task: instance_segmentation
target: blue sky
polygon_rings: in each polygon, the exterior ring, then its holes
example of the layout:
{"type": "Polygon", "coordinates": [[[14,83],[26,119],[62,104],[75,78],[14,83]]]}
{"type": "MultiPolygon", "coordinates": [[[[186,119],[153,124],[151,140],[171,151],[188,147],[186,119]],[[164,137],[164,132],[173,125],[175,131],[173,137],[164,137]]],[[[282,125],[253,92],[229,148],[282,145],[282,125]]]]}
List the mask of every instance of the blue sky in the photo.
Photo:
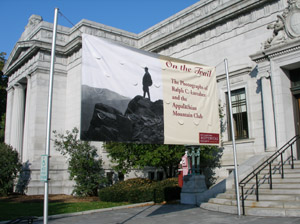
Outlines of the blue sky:
{"type": "MultiPolygon", "coordinates": [[[[7,52],[7,58],[14,46],[20,37],[24,29],[28,22],[28,18],[33,14],[41,15],[44,21],[53,22],[55,7],[59,8],[60,12],[74,24],[78,23],[82,19],[87,19],[135,33],[139,33],[162,21],[167,18],[199,1],[200,0],[2,0],[0,4],[1,14],[2,20],[1,24],[0,45],[0,52],[7,52]]],[[[58,16],[58,24],[70,27],[72,26],[63,16],[58,16]]]]}

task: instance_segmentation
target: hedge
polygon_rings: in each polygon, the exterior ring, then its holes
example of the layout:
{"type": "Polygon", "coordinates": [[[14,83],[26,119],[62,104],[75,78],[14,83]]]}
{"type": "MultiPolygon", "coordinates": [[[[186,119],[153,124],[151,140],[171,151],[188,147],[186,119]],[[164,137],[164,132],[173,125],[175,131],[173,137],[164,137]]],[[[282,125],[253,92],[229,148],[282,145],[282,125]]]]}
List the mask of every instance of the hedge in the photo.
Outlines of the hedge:
{"type": "Polygon", "coordinates": [[[125,202],[136,203],[152,201],[157,202],[170,201],[180,199],[180,193],[181,189],[178,185],[178,178],[172,178],[161,181],[152,181],[148,179],[138,178],[133,178],[135,179],[130,179],[116,184],[110,187],[105,188],[100,190],[99,193],[100,200],[104,201],[113,202],[125,202]]]}

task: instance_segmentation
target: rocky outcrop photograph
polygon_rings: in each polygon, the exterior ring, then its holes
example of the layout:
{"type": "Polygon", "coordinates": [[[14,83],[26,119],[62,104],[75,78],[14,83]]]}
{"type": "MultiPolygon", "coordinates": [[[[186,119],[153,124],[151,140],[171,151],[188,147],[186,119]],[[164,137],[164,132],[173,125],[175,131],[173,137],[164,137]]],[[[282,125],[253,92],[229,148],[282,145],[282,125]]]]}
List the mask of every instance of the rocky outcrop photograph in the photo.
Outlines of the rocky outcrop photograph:
{"type": "Polygon", "coordinates": [[[136,142],[153,143],[159,144],[164,142],[164,131],[163,108],[163,100],[158,100],[153,102],[149,99],[139,95],[136,96],[131,100],[109,90],[103,89],[92,89],[92,87],[85,87],[84,91],[87,92],[93,91],[94,93],[93,99],[87,98],[83,98],[82,105],[82,113],[85,113],[84,119],[82,115],[82,129],[81,140],[98,141],[136,142]],[[98,100],[95,95],[99,95],[98,100]],[[96,91],[101,94],[95,94],[96,91]],[[94,111],[90,111],[92,107],[94,111]]]}

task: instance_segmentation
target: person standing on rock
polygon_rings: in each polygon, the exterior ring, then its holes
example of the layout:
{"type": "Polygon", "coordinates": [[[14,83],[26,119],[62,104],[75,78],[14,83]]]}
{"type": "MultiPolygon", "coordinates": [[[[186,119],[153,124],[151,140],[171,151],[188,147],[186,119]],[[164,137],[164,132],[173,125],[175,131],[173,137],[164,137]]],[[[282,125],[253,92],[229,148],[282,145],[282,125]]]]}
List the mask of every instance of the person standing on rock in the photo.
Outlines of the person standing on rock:
{"type": "Polygon", "coordinates": [[[146,92],[150,101],[150,95],[149,88],[152,84],[152,81],[150,73],[149,74],[148,69],[147,67],[143,68],[145,69],[145,73],[143,77],[143,95],[144,99],[146,96],[146,92]]]}

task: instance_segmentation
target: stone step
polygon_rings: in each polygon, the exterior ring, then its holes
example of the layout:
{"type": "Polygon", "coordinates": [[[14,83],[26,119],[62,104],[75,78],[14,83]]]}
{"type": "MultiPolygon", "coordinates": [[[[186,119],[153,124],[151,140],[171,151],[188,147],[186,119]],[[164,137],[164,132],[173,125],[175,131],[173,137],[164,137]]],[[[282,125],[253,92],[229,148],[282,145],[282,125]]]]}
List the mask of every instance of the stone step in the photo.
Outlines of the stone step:
{"type": "MultiPolygon", "coordinates": [[[[278,178],[274,178],[272,175],[272,183],[275,184],[275,183],[278,184],[300,184],[300,177],[299,179],[297,178],[287,178],[289,177],[281,178],[282,177],[278,178]]],[[[265,179],[259,179],[260,183],[268,184],[269,178],[265,179]]],[[[248,184],[255,184],[257,180],[253,179],[249,181],[248,184]]]]}
{"type": "MultiPolygon", "coordinates": [[[[275,184],[284,184],[288,185],[293,184],[300,184],[300,172],[299,174],[291,173],[285,173],[284,176],[284,178],[281,177],[281,174],[273,174],[272,177],[272,183],[275,184]]],[[[269,184],[269,175],[266,175],[263,179],[262,176],[259,176],[259,183],[262,184],[269,184]]],[[[248,186],[252,186],[252,185],[256,184],[256,180],[257,179],[253,178],[246,184],[246,188],[248,184],[248,186]]],[[[233,190],[235,187],[235,185],[232,185],[233,190]]]]}
{"type": "MultiPolygon", "coordinates": [[[[292,169],[288,168],[290,169],[284,169],[284,173],[300,173],[300,169],[292,169]]],[[[272,170],[272,174],[281,174],[281,167],[280,169],[272,170]]],[[[265,169],[261,171],[260,174],[269,174],[269,169],[265,169]]]]}
{"type": "MultiPolygon", "coordinates": [[[[285,195],[300,195],[300,188],[294,189],[295,188],[291,189],[264,189],[259,188],[259,193],[260,195],[265,194],[269,194],[278,195],[276,194],[285,195]]],[[[233,189],[231,189],[227,191],[226,192],[234,194],[235,192],[235,190],[233,189]]]]}
{"type": "Polygon", "coordinates": [[[237,214],[237,207],[235,206],[228,205],[224,205],[209,203],[203,203],[199,206],[202,208],[207,210],[221,212],[233,214],[237,214]]]}
{"type": "MultiPolygon", "coordinates": [[[[300,185],[300,178],[292,178],[288,177],[282,178],[277,176],[277,177],[272,176],[272,184],[274,189],[276,185],[276,184],[289,186],[294,185],[300,185]]],[[[267,185],[269,186],[269,178],[264,178],[266,179],[259,179],[259,184],[260,186],[267,185]]],[[[251,179],[245,186],[245,188],[248,188],[253,186],[256,185],[256,179],[251,179]]],[[[232,186],[233,190],[235,187],[234,183],[232,186]]],[[[281,186],[278,187],[282,188],[281,186]]]]}
{"type": "MultiPolygon", "coordinates": [[[[272,182],[272,189],[299,189],[299,183],[276,183],[272,182]]],[[[259,183],[259,189],[270,189],[270,184],[268,183],[259,183]]],[[[253,184],[249,184],[245,185],[244,190],[255,189],[256,189],[256,185],[254,182],[253,184]]]]}
{"type": "MultiPolygon", "coordinates": [[[[295,172],[288,173],[284,172],[284,179],[287,178],[300,178],[300,172],[295,173],[295,172]]],[[[263,174],[259,174],[258,177],[259,179],[268,178],[269,176],[269,174],[267,173],[263,174]]],[[[277,174],[272,174],[272,178],[275,179],[281,179],[281,173],[275,173],[277,174]]],[[[250,180],[255,180],[255,178],[254,176],[253,179],[250,180]]]]}
{"type": "Polygon", "coordinates": [[[275,217],[300,217],[300,210],[298,209],[290,209],[272,208],[246,208],[245,211],[246,215],[256,216],[275,217]]]}
{"type": "MultiPolygon", "coordinates": [[[[276,169],[281,168],[281,165],[279,164],[273,164],[271,165],[273,169],[276,168],[276,169]]],[[[290,164],[284,164],[284,169],[292,169],[292,165],[290,164]]],[[[294,163],[294,169],[300,169],[300,163],[294,163]]],[[[268,169],[268,167],[265,168],[268,169]]]]}
{"type": "MultiPolygon", "coordinates": [[[[246,207],[257,208],[257,207],[264,208],[281,208],[296,209],[296,208],[300,209],[300,201],[284,201],[280,200],[276,201],[265,201],[245,200],[244,202],[246,207]]],[[[208,201],[208,203],[210,203],[224,205],[231,205],[236,206],[237,204],[236,200],[229,199],[213,198],[208,201]]]]}
{"type": "MultiPolygon", "coordinates": [[[[260,178],[259,189],[259,201],[256,201],[255,188],[256,180],[254,179],[250,180],[244,188],[246,200],[244,201],[245,205],[245,215],[277,217],[300,217],[300,161],[295,161],[295,168],[291,170],[291,166],[287,164],[284,165],[284,179],[281,178],[281,168],[276,169],[276,173],[273,169],[272,180],[272,185],[273,189],[269,189],[269,172],[268,167],[260,173],[259,178],[260,178]]],[[[203,203],[199,206],[204,209],[226,213],[237,214],[237,206],[235,190],[235,186],[233,184],[232,189],[228,189],[225,193],[218,194],[216,198],[211,198],[207,203],[203,203]]],[[[273,163],[273,168],[277,165],[273,163]]]]}
{"type": "MultiPolygon", "coordinates": [[[[285,163],[284,165],[284,169],[291,169],[292,165],[291,163],[285,163]]],[[[299,169],[300,167],[300,162],[298,161],[294,161],[294,168],[299,169]]],[[[281,163],[272,163],[271,166],[272,168],[277,167],[275,168],[281,167],[281,163]]],[[[267,166],[266,168],[267,170],[269,166],[267,166]]]]}
{"type": "MultiPolygon", "coordinates": [[[[252,207],[254,208],[249,207],[245,207],[245,215],[259,216],[272,217],[300,217],[300,209],[298,208],[270,208],[264,207],[266,208],[258,207],[252,207]]],[[[235,205],[230,205],[216,204],[210,203],[206,202],[208,203],[202,203],[200,206],[201,208],[206,209],[211,211],[224,212],[224,213],[237,214],[237,206],[235,205]]],[[[244,214],[243,213],[242,205],[240,209],[241,214],[244,214]]]]}
{"type": "MultiPolygon", "coordinates": [[[[260,202],[261,201],[274,201],[278,200],[287,201],[300,201],[300,195],[281,195],[277,194],[279,195],[259,195],[260,202]]],[[[235,194],[223,193],[218,195],[217,198],[222,199],[227,199],[236,200],[236,196],[235,194]]],[[[254,194],[250,195],[247,195],[247,199],[246,200],[256,201],[256,195],[254,194]]]]}

